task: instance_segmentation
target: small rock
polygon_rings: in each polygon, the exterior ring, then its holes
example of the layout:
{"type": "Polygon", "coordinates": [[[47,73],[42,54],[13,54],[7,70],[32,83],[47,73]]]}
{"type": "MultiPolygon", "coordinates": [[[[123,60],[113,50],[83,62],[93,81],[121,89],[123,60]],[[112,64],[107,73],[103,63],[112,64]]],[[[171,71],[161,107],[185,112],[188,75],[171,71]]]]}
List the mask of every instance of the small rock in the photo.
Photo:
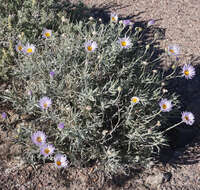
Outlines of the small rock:
{"type": "Polygon", "coordinates": [[[173,175],[169,172],[167,172],[163,174],[163,183],[169,182],[171,180],[172,176],[173,175]]]}
{"type": "Polygon", "coordinates": [[[152,188],[156,189],[160,186],[159,185],[163,183],[163,181],[164,175],[161,173],[157,173],[156,175],[152,175],[148,176],[145,182],[146,184],[151,186],[152,188]]]}

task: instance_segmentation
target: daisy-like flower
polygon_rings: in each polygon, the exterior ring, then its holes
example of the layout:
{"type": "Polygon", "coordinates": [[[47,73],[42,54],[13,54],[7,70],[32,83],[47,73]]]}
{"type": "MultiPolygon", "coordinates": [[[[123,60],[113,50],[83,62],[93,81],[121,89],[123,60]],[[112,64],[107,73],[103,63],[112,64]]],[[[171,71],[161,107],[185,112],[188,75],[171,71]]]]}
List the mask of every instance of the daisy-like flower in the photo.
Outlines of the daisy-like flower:
{"type": "Polygon", "coordinates": [[[54,158],[55,166],[58,168],[67,167],[68,163],[66,156],[61,154],[56,154],[54,158]]]}
{"type": "Polygon", "coordinates": [[[4,111],[1,115],[2,118],[5,119],[6,119],[7,115],[4,111]]]}
{"type": "Polygon", "coordinates": [[[53,78],[53,77],[55,74],[55,72],[54,71],[50,71],[49,75],[53,78]]]}
{"type": "Polygon", "coordinates": [[[189,64],[185,65],[184,65],[182,69],[182,76],[183,76],[187,79],[192,79],[195,75],[195,68],[191,65],[187,65],[189,64]]]}
{"type": "Polygon", "coordinates": [[[168,53],[170,56],[175,55],[175,56],[179,55],[180,51],[180,47],[176,45],[172,45],[168,46],[168,53]]]}
{"type": "Polygon", "coordinates": [[[33,133],[31,137],[33,143],[38,146],[42,146],[45,142],[46,141],[46,137],[45,133],[41,131],[36,131],[38,132],[33,133]]]}
{"type": "Polygon", "coordinates": [[[128,26],[128,25],[132,25],[132,22],[131,21],[127,19],[128,20],[124,20],[122,21],[123,25],[128,26]]]}
{"type": "Polygon", "coordinates": [[[64,127],[64,123],[62,122],[58,124],[58,128],[61,129],[65,128],[64,127]]]}
{"type": "Polygon", "coordinates": [[[167,112],[171,111],[172,107],[172,105],[171,101],[166,99],[162,99],[159,104],[162,112],[167,112]]]}
{"type": "Polygon", "coordinates": [[[155,20],[151,19],[147,24],[147,27],[149,27],[155,24],[155,20]]]}
{"type": "Polygon", "coordinates": [[[123,48],[130,48],[132,45],[131,40],[127,37],[123,37],[125,38],[119,38],[119,40],[118,41],[122,49],[123,48]]]}
{"type": "Polygon", "coordinates": [[[48,37],[49,39],[52,35],[52,30],[44,29],[42,33],[42,37],[47,39],[48,37]]]}
{"type": "Polygon", "coordinates": [[[46,157],[52,154],[53,154],[55,147],[51,146],[53,145],[48,144],[44,144],[44,145],[40,147],[40,154],[41,154],[46,157]]]}
{"type": "Polygon", "coordinates": [[[190,112],[182,112],[182,121],[188,125],[192,125],[193,124],[195,120],[194,115],[190,112]]]}
{"type": "Polygon", "coordinates": [[[86,51],[89,52],[94,52],[97,47],[97,43],[94,41],[89,41],[84,44],[85,48],[86,51]]]}
{"type": "Polygon", "coordinates": [[[138,103],[139,103],[140,100],[139,97],[134,96],[134,97],[131,98],[131,103],[134,105],[138,103]]]}
{"type": "Polygon", "coordinates": [[[42,109],[46,109],[51,106],[52,102],[50,98],[46,97],[44,97],[40,99],[39,104],[42,109]]]}
{"type": "Polygon", "coordinates": [[[15,46],[16,51],[19,53],[23,51],[23,44],[22,46],[21,42],[17,42],[19,43],[15,46]]]}
{"type": "Polygon", "coordinates": [[[115,13],[111,13],[110,18],[111,22],[118,22],[118,15],[115,13]]]}
{"type": "Polygon", "coordinates": [[[29,42],[23,49],[24,54],[30,55],[34,53],[35,51],[35,46],[33,44],[29,44],[29,42]]]}

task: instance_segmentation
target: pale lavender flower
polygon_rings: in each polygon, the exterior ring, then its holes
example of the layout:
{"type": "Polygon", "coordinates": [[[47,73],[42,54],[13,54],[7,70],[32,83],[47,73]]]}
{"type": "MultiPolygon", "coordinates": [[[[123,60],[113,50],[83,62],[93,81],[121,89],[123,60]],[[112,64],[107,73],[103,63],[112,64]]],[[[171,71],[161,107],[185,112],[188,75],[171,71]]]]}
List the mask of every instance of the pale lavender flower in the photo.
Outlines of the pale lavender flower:
{"type": "Polygon", "coordinates": [[[182,76],[183,76],[187,79],[192,79],[195,75],[195,68],[191,65],[187,64],[183,66],[182,71],[182,76]]]}
{"type": "Polygon", "coordinates": [[[5,119],[7,118],[7,115],[4,111],[1,115],[2,118],[5,119]]]}
{"type": "Polygon", "coordinates": [[[42,33],[42,37],[47,39],[48,37],[49,39],[52,35],[52,30],[44,29],[42,33]]]}
{"type": "Polygon", "coordinates": [[[52,78],[54,78],[52,77],[56,74],[55,73],[54,71],[50,71],[50,73],[49,73],[52,78]]]}
{"type": "Polygon", "coordinates": [[[29,96],[32,96],[32,91],[30,90],[28,90],[27,93],[29,96]]]}
{"type": "Polygon", "coordinates": [[[131,40],[127,37],[123,37],[125,38],[119,38],[118,43],[120,44],[121,48],[130,48],[132,45],[131,40]]]}
{"type": "Polygon", "coordinates": [[[49,155],[53,154],[55,147],[53,145],[47,144],[45,144],[41,146],[40,149],[40,154],[41,154],[45,157],[49,156],[49,155]]]}
{"type": "Polygon", "coordinates": [[[110,18],[111,22],[118,22],[118,15],[115,13],[111,13],[110,18]]]}
{"type": "Polygon", "coordinates": [[[123,20],[122,23],[126,26],[131,25],[133,23],[129,20],[123,20]]]}
{"type": "Polygon", "coordinates": [[[151,19],[147,24],[147,27],[149,27],[155,24],[155,20],[151,19]]]}
{"type": "Polygon", "coordinates": [[[168,48],[168,53],[170,56],[174,55],[175,56],[179,55],[180,51],[180,47],[176,45],[169,45],[168,48]]]}
{"type": "Polygon", "coordinates": [[[162,99],[159,104],[162,112],[168,112],[172,110],[172,105],[171,101],[166,99],[162,99]]]}
{"type": "Polygon", "coordinates": [[[68,162],[66,156],[61,154],[56,154],[54,158],[55,166],[58,168],[67,167],[68,166],[68,162]]]}
{"type": "Polygon", "coordinates": [[[42,109],[46,109],[51,106],[52,102],[50,98],[46,97],[44,97],[40,99],[39,104],[42,109]]]}
{"type": "Polygon", "coordinates": [[[62,122],[58,124],[58,128],[61,129],[65,128],[64,127],[64,123],[62,122]]]}
{"type": "Polygon", "coordinates": [[[41,131],[36,131],[38,132],[33,133],[31,137],[33,143],[37,145],[38,146],[42,146],[45,142],[46,141],[46,137],[45,133],[41,131]]]}
{"type": "Polygon", "coordinates": [[[194,123],[195,119],[194,115],[190,112],[182,112],[182,121],[188,125],[192,125],[194,123]]]}
{"type": "Polygon", "coordinates": [[[86,51],[89,52],[94,52],[97,47],[97,43],[94,41],[89,41],[84,44],[85,48],[86,51]]]}
{"type": "Polygon", "coordinates": [[[29,44],[29,42],[23,49],[24,54],[30,55],[34,53],[35,51],[35,46],[33,44],[29,44]]]}
{"type": "Polygon", "coordinates": [[[19,43],[15,46],[15,49],[18,53],[23,51],[23,44],[22,46],[21,42],[17,42],[19,43]]]}

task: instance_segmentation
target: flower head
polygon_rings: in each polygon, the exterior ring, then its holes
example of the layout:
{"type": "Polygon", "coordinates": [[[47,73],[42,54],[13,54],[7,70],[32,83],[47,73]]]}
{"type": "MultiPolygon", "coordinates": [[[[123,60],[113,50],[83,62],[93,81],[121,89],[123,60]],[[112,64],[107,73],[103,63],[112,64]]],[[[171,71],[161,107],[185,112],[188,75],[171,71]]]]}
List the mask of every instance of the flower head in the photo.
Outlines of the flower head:
{"type": "Polygon", "coordinates": [[[131,21],[127,19],[128,20],[124,20],[122,21],[123,25],[127,26],[132,25],[132,22],[131,21]]]}
{"type": "Polygon", "coordinates": [[[2,118],[5,119],[6,119],[7,115],[4,111],[1,115],[2,118]]]}
{"type": "Polygon", "coordinates": [[[94,52],[97,47],[97,43],[94,41],[89,41],[84,44],[85,48],[86,51],[89,52],[94,52]]]}
{"type": "Polygon", "coordinates": [[[118,22],[118,15],[115,13],[111,13],[110,18],[111,22],[118,22]]]}
{"type": "Polygon", "coordinates": [[[56,74],[55,73],[54,71],[50,71],[49,75],[52,77],[56,74]]]}
{"type": "Polygon", "coordinates": [[[61,154],[56,154],[54,158],[55,166],[58,168],[67,167],[68,163],[66,156],[61,154]]]}
{"type": "Polygon", "coordinates": [[[32,44],[27,44],[23,49],[24,54],[30,55],[34,53],[35,51],[35,46],[32,44]]]}
{"type": "Polygon", "coordinates": [[[195,120],[194,115],[190,112],[182,112],[182,121],[188,125],[192,125],[193,124],[195,120]]]}
{"type": "Polygon", "coordinates": [[[155,20],[151,19],[147,24],[147,27],[149,27],[155,24],[155,20]]]}
{"type": "Polygon", "coordinates": [[[176,45],[172,45],[168,46],[168,53],[170,56],[175,55],[175,56],[179,55],[180,51],[180,47],[176,45]]]}
{"type": "Polygon", "coordinates": [[[130,48],[132,45],[131,40],[127,37],[123,37],[125,38],[119,38],[119,40],[118,41],[122,49],[123,48],[130,48]]]}
{"type": "Polygon", "coordinates": [[[50,98],[46,97],[44,97],[40,99],[39,104],[42,109],[46,109],[51,106],[52,102],[50,98]]]}
{"type": "Polygon", "coordinates": [[[167,112],[171,111],[172,107],[171,101],[170,101],[166,99],[162,99],[159,104],[162,112],[167,112]]]}
{"type": "Polygon", "coordinates": [[[42,37],[47,39],[48,37],[49,39],[52,35],[52,30],[44,29],[42,33],[42,37]]]}
{"type": "Polygon", "coordinates": [[[64,127],[64,123],[62,122],[58,124],[58,128],[61,129],[65,128],[64,127]]]}
{"type": "Polygon", "coordinates": [[[40,147],[40,154],[41,154],[46,157],[52,154],[53,154],[55,147],[51,146],[53,145],[48,144],[44,144],[44,145],[40,147]]]}
{"type": "Polygon", "coordinates": [[[140,100],[139,97],[134,96],[134,97],[131,98],[131,103],[134,105],[138,103],[139,103],[140,100]]]}
{"type": "Polygon", "coordinates": [[[182,69],[182,76],[183,76],[187,79],[192,79],[195,75],[195,68],[191,65],[184,65],[182,69]]]}
{"type": "Polygon", "coordinates": [[[19,43],[15,46],[15,48],[18,53],[23,51],[23,44],[22,46],[21,42],[17,42],[19,43]]]}
{"type": "Polygon", "coordinates": [[[32,96],[32,91],[31,90],[27,90],[27,95],[32,96]]]}
{"type": "Polygon", "coordinates": [[[38,132],[33,133],[31,137],[33,143],[37,145],[38,146],[42,146],[45,142],[46,141],[46,137],[45,133],[41,131],[36,131],[38,132]]]}

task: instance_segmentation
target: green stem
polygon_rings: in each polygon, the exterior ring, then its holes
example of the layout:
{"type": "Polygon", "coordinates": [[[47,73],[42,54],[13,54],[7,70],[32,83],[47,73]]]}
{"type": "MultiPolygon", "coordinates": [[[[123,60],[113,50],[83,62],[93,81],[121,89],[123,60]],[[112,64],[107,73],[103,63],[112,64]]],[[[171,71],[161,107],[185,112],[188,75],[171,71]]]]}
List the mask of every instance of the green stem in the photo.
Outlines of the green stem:
{"type": "Polygon", "coordinates": [[[182,121],[178,123],[177,123],[163,131],[162,133],[164,133],[174,128],[184,122],[182,121]]]}

